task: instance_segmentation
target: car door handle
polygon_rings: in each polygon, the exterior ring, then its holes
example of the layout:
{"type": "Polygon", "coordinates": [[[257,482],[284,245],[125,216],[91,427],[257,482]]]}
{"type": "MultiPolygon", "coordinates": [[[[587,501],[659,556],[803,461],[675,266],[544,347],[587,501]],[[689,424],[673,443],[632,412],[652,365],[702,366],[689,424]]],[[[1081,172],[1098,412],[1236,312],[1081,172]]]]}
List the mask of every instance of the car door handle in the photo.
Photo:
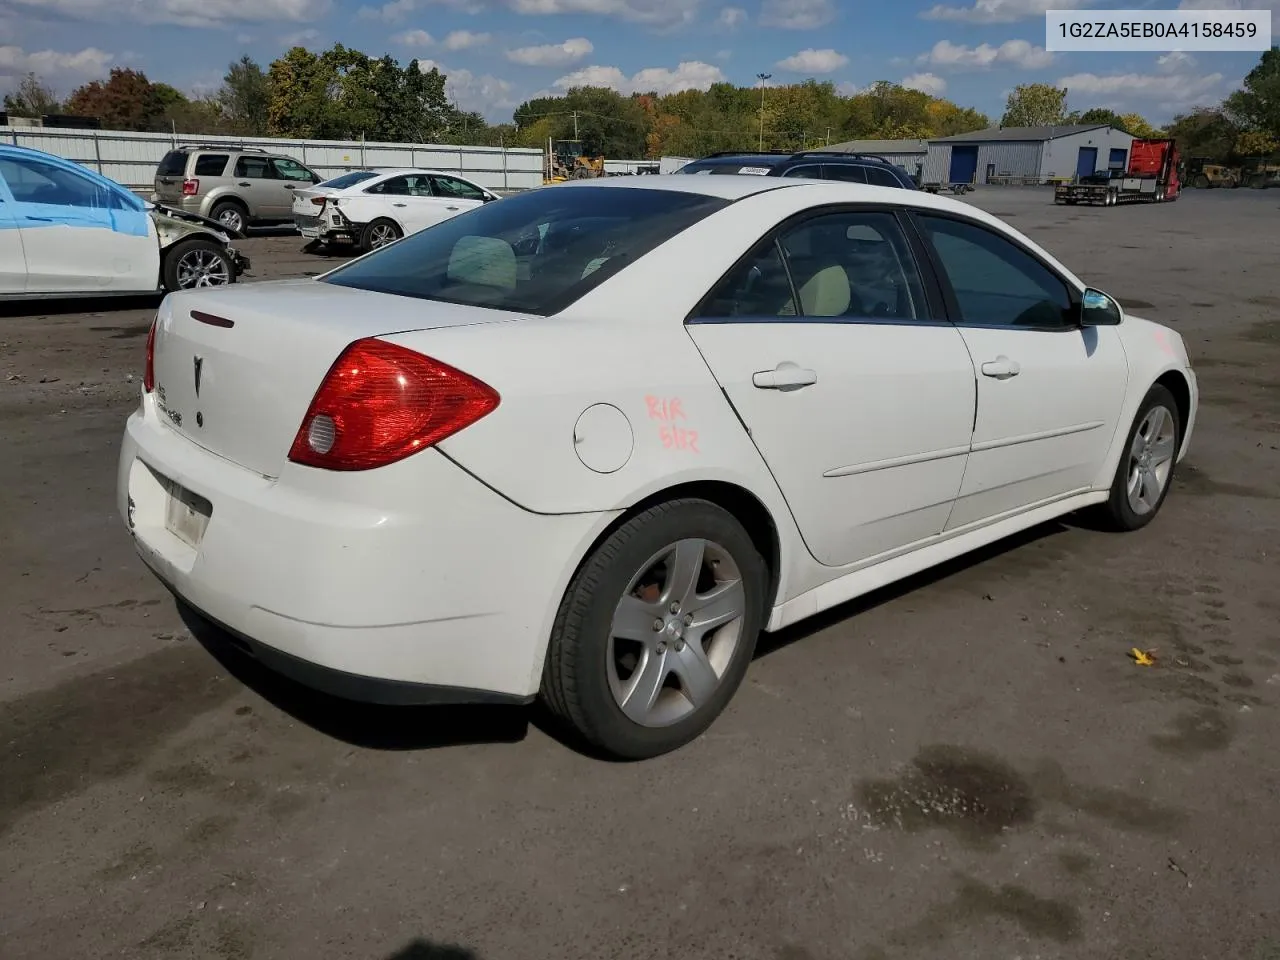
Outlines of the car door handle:
{"type": "Polygon", "coordinates": [[[247,188],[253,185],[249,182],[245,181],[240,183],[239,181],[238,186],[247,188]]]}
{"type": "Polygon", "coordinates": [[[984,376],[1002,380],[1017,376],[1020,372],[1020,364],[1002,355],[994,361],[989,361],[982,364],[981,371],[984,376]]]}
{"type": "Polygon", "coordinates": [[[289,190],[294,190],[296,189],[296,185],[290,184],[285,184],[284,187],[289,190]]]}
{"type": "Polygon", "coordinates": [[[394,207],[405,207],[408,205],[404,202],[395,202],[391,205],[394,207]]]}
{"type": "Polygon", "coordinates": [[[456,211],[460,208],[458,206],[454,206],[450,205],[452,206],[447,206],[446,209],[452,211],[456,211]]]}
{"type": "Polygon", "coordinates": [[[817,382],[817,374],[814,370],[802,368],[792,363],[785,362],[780,364],[773,370],[761,371],[754,373],[752,379],[753,385],[761,389],[779,389],[796,388],[811,385],[817,382]]]}

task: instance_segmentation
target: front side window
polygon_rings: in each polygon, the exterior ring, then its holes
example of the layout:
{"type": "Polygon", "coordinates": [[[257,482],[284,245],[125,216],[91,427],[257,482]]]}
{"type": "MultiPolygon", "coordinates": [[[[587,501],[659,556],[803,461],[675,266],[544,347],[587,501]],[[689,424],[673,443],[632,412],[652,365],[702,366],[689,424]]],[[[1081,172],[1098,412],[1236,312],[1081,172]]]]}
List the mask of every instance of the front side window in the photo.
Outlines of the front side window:
{"type": "Polygon", "coordinates": [[[434,182],[436,195],[441,197],[483,201],[487,195],[474,185],[453,177],[441,176],[435,176],[431,178],[434,182]]]}
{"type": "Polygon", "coordinates": [[[888,170],[880,167],[866,167],[866,171],[867,182],[872,185],[899,188],[901,183],[888,170]]]}
{"type": "Polygon", "coordinates": [[[292,181],[313,182],[312,172],[294,160],[286,158],[275,158],[272,163],[279,178],[292,181]]]}
{"type": "Polygon", "coordinates": [[[138,209],[140,202],[130,202],[115,191],[86,177],[52,164],[29,158],[2,158],[0,162],[0,172],[16,202],[99,210],[108,209],[138,209]]]}
{"type": "Polygon", "coordinates": [[[698,315],[703,318],[756,317],[800,317],[910,321],[927,317],[923,288],[907,241],[893,214],[873,211],[848,211],[814,217],[779,232],[776,242],[732,271],[715,288],[698,315]]]}
{"type": "Polygon", "coordinates": [[[931,242],[954,293],[960,313],[959,321],[966,324],[1047,328],[1062,328],[1072,325],[1072,300],[1066,284],[1032,255],[989,229],[967,222],[929,215],[918,215],[919,222],[931,242]]]}
{"type": "Polygon", "coordinates": [[[561,311],[609,277],[700,220],[728,205],[725,199],[675,191],[575,186],[532,191],[474,208],[418,232],[334,271],[323,282],[395,295],[546,316],[561,311]]]}

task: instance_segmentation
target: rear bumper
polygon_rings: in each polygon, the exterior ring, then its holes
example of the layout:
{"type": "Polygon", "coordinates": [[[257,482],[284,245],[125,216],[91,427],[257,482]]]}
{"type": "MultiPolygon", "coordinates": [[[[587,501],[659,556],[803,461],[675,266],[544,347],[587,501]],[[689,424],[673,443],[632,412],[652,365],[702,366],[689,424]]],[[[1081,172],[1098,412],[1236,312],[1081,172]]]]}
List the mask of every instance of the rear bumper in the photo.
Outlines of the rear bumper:
{"type": "Polygon", "coordinates": [[[389,703],[518,701],[535,695],[555,609],[579,558],[608,516],[592,514],[541,516],[514,506],[432,449],[378,471],[343,475],[289,465],[271,481],[214,455],[162,425],[148,396],[127,423],[118,467],[117,500],[140,557],[179,599],[227,632],[267,665],[308,685],[349,698],[389,703]],[[206,527],[194,546],[171,531],[165,519],[172,483],[205,498],[211,506],[206,527]]]}

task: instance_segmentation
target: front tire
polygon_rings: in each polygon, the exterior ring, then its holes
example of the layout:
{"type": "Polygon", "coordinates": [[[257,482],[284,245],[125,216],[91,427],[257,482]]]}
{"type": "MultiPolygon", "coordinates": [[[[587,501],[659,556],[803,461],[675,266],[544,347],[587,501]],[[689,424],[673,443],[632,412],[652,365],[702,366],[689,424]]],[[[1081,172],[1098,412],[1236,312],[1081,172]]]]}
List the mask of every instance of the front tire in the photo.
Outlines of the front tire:
{"type": "Polygon", "coordinates": [[[1144,398],[1129,432],[1114,478],[1109,499],[1103,506],[1102,517],[1108,527],[1121,532],[1133,531],[1148,525],[1159,511],[1171,487],[1183,428],[1175,399],[1166,387],[1156,383],[1144,398]]]}
{"type": "Polygon", "coordinates": [[[752,658],[762,619],[768,578],[765,563],[743,526],[727,511],[703,499],[684,499],[651,507],[622,524],[587,557],[567,589],[553,627],[543,673],[542,697],[548,708],[594,748],[615,758],[639,760],[674,751],[695,739],[711,725],[738,689],[752,658]]]}
{"type": "Polygon", "coordinates": [[[214,241],[197,237],[184,240],[165,251],[163,266],[163,280],[166,291],[185,290],[227,285],[236,282],[236,270],[231,256],[226,248],[214,241]]]}

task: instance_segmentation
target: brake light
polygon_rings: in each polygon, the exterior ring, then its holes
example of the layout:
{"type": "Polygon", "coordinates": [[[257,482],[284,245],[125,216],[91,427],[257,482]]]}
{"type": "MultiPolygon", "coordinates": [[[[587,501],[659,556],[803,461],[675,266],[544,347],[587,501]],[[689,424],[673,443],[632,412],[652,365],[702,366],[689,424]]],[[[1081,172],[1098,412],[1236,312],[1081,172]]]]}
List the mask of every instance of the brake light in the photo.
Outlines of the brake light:
{"type": "Polygon", "coordinates": [[[154,366],[154,353],[155,341],[158,318],[152,322],[147,337],[145,351],[145,361],[143,385],[145,393],[151,393],[155,387],[154,366]]]}
{"type": "Polygon", "coordinates": [[[319,206],[323,206],[326,201],[324,197],[312,197],[310,202],[314,205],[319,206]]]}
{"type": "Polygon", "coordinates": [[[291,462],[330,470],[351,471],[371,469],[391,464],[435,444],[483,418],[499,405],[500,395],[490,386],[448,365],[404,347],[370,337],[350,344],[330,369],[312,401],[288,454],[291,462]]]}
{"type": "Polygon", "coordinates": [[[199,179],[188,179],[183,180],[183,196],[194,196],[199,194],[199,179]]]}

